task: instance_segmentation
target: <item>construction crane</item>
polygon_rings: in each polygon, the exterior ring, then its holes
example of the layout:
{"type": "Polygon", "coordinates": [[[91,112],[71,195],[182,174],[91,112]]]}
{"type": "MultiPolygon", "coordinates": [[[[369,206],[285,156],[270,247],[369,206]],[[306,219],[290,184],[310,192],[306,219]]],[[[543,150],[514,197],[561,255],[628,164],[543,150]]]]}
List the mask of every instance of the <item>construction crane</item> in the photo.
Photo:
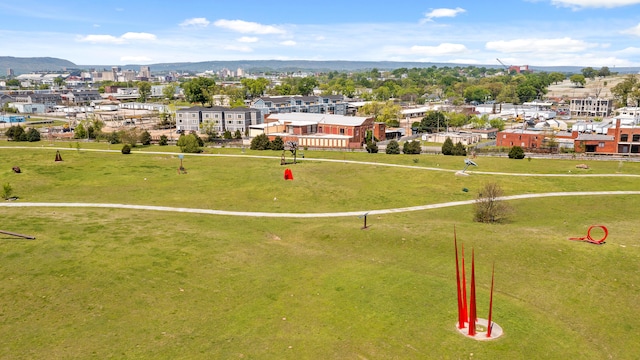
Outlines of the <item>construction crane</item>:
{"type": "Polygon", "coordinates": [[[507,72],[508,74],[509,72],[509,67],[502,62],[499,58],[496,58],[497,61],[504,67],[507,72]]]}

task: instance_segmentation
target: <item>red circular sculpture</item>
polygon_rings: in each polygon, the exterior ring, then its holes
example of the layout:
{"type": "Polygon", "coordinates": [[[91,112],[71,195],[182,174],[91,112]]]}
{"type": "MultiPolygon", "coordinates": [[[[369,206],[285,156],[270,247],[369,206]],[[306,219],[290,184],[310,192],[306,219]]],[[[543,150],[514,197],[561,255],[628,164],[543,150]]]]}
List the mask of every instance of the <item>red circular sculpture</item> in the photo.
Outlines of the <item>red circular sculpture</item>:
{"type": "Polygon", "coordinates": [[[585,241],[591,243],[600,245],[604,243],[608,235],[608,230],[605,226],[601,225],[593,225],[589,227],[586,237],[579,237],[569,238],[569,240],[585,241]],[[592,238],[591,234],[591,230],[595,228],[599,228],[603,230],[604,231],[604,235],[601,239],[597,240],[592,238]]]}

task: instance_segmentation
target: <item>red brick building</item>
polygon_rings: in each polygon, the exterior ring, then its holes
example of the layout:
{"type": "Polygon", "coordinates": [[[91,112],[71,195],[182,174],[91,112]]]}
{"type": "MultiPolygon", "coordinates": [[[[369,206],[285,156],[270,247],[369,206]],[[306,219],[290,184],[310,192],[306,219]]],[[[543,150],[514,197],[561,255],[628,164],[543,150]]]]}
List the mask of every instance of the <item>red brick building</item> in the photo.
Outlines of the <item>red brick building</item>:
{"type": "Polygon", "coordinates": [[[310,113],[277,113],[268,115],[264,122],[271,123],[275,122],[279,125],[270,127],[268,138],[272,140],[278,135],[285,141],[296,141],[299,147],[330,148],[341,148],[346,149],[361,148],[365,141],[368,131],[373,131],[375,137],[379,140],[385,140],[385,123],[374,123],[374,118],[310,113]]]}

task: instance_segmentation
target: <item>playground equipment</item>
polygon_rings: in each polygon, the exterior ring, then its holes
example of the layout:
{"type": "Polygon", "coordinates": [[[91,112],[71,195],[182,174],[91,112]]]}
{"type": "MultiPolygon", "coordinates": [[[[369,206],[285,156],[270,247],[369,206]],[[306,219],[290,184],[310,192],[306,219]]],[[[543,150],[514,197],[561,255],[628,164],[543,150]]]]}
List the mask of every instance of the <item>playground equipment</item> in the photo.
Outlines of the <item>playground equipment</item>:
{"type": "Polygon", "coordinates": [[[1,230],[0,229],[0,233],[12,236],[19,237],[27,239],[34,240],[35,238],[34,236],[26,235],[12,232],[1,230]]]}
{"type": "Polygon", "coordinates": [[[569,238],[569,240],[580,241],[588,242],[593,244],[600,245],[604,244],[606,239],[608,235],[608,230],[605,226],[601,225],[593,225],[588,228],[587,236],[583,237],[575,237],[569,238]],[[603,230],[604,234],[602,238],[598,240],[594,239],[591,235],[591,232],[594,228],[598,228],[603,230]]]}

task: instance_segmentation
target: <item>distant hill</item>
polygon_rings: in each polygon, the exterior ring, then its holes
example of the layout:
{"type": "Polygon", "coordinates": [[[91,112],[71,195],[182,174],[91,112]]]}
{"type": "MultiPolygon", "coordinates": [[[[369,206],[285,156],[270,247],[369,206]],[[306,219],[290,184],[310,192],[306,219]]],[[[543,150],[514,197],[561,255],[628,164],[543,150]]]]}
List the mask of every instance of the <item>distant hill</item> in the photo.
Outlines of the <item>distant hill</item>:
{"type": "MultiPolygon", "coordinates": [[[[497,64],[466,64],[419,62],[365,61],[345,61],[341,60],[327,61],[297,60],[237,60],[235,61],[213,61],[169,63],[159,63],[149,65],[153,73],[165,73],[170,71],[203,72],[208,70],[215,71],[226,69],[234,71],[241,67],[245,72],[262,72],[279,71],[294,72],[363,71],[374,69],[385,70],[391,70],[399,68],[413,68],[470,66],[492,68],[503,68],[497,64]]],[[[18,57],[0,56],[0,76],[5,75],[8,68],[12,69],[16,75],[41,71],[60,71],[74,69],[110,69],[113,65],[77,65],[70,61],[64,59],[45,57],[22,58],[18,57]]],[[[537,66],[529,64],[531,69],[538,72],[550,72],[557,71],[565,73],[580,73],[583,66],[537,66]]],[[[610,68],[611,71],[623,74],[630,73],[636,73],[640,72],[640,67],[630,67],[626,68],[610,68]]],[[[139,70],[141,65],[130,64],[119,67],[126,69],[139,70]]]]}
{"type": "Polygon", "coordinates": [[[77,65],[67,60],[57,58],[45,57],[34,57],[26,58],[6,56],[0,56],[0,75],[6,75],[8,69],[12,69],[16,75],[38,71],[59,71],[72,68],[77,68],[77,65]]]}

